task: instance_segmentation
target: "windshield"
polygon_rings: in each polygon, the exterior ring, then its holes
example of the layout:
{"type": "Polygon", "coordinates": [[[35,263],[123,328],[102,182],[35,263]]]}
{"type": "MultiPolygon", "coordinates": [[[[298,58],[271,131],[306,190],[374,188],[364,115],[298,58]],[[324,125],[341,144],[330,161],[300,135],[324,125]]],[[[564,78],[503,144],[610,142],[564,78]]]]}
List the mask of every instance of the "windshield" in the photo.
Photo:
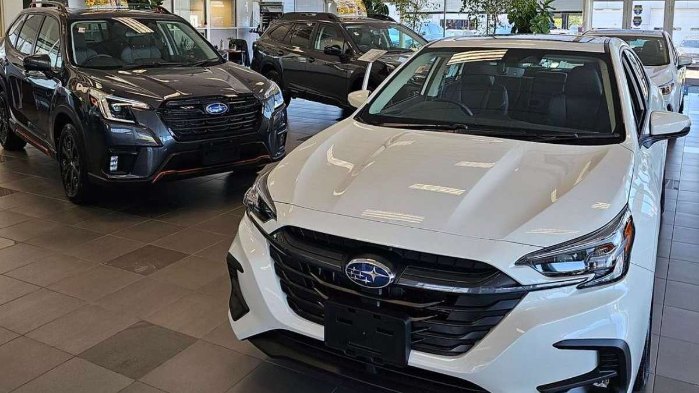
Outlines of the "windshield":
{"type": "Polygon", "coordinates": [[[695,48],[699,48],[699,39],[688,39],[683,41],[682,40],[681,47],[695,48]]]}
{"type": "Polygon", "coordinates": [[[112,19],[75,21],[71,27],[73,61],[77,66],[102,69],[155,67],[164,65],[191,66],[220,62],[220,57],[206,42],[203,37],[187,24],[179,21],[146,19],[123,17],[116,17],[112,19]]]}
{"type": "Polygon", "coordinates": [[[664,37],[617,37],[625,40],[637,54],[644,66],[657,66],[666,65],[670,63],[669,53],[666,41],[664,37]]]}
{"type": "Polygon", "coordinates": [[[345,26],[351,38],[361,51],[365,52],[371,49],[379,49],[391,51],[397,51],[416,50],[422,47],[426,42],[426,40],[409,29],[399,24],[377,23],[373,24],[367,23],[352,23],[345,26]]]}
{"type": "Polygon", "coordinates": [[[412,58],[359,114],[356,119],[370,124],[401,128],[480,134],[522,139],[557,140],[573,143],[611,143],[623,137],[616,113],[620,113],[617,107],[614,80],[607,54],[554,51],[534,49],[475,49],[451,48],[426,50],[412,58]]]}

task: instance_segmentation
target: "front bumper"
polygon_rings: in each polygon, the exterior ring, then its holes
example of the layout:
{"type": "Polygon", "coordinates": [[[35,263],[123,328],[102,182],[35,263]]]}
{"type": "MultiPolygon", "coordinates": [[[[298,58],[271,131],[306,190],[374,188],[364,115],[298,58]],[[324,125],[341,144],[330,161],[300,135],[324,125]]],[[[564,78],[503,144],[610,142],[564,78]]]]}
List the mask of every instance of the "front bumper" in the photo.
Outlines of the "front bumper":
{"type": "Polygon", "coordinates": [[[138,114],[136,124],[108,122],[97,115],[90,116],[87,126],[90,132],[86,132],[86,144],[91,147],[88,156],[89,175],[94,181],[107,184],[140,183],[153,183],[163,180],[199,176],[230,171],[242,167],[258,167],[284,158],[287,132],[287,116],[285,107],[281,107],[268,118],[263,117],[256,132],[222,137],[187,140],[178,140],[168,129],[155,111],[145,111],[138,114]],[[110,161],[117,157],[118,165],[116,169],[110,167],[110,161]],[[219,154],[215,159],[211,159],[212,154],[219,154]]]}
{"type": "MultiPolygon", "coordinates": [[[[384,372],[376,381],[393,381],[386,374],[392,374],[416,387],[417,382],[406,379],[410,374],[421,380],[441,382],[437,390],[447,392],[449,387],[459,386],[464,392],[464,386],[476,392],[507,393],[557,392],[556,386],[592,372],[600,365],[600,352],[593,348],[573,350],[555,347],[562,342],[579,342],[583,340],[612,340],[627,346],[625,385],[635,377],[645,342],[653,280],[653,273],[634,265],[623,281],[601,288],[584,290],[568,287],[531,292],[484,338],[467,353],[454,357],[441,356],[415,351],[410,352],[408,368],[384,372]]],[[[240,267],[232,276],[239,297],[244,299],[246,311],[232,313],[231,324],[238,339],[249,339],[271,355],[287,357],[370,383],[378,383],[362,373],[361,367],[352,367],[353,361],[335,354],[342,362],[332,362],[333,355],[323,350],[324,326],[302,319],[289,308],[275,272],[266,240],[246,215],[242,221],[236,238],[230,249],[232,257],[240,267]],[[304,345],[309,349],[300,357],[293,354],[297,352],[288,346],[304,345]]],[[[396,228],[388,225],[375,231],[393,238],[407,238],[405,231],[415,231],[409,228],[396,228]]],[[[362,226],[355,218],[335,217],[332,225],[336,227],[362,226]]],[[[470,239],[462,239],[464,249],[471,249],[470,239]]],[[[440,234],[434,234],[430,241],[439,243],[440,234]]],[[[630,391],[630,386],[625,386],[620,391],[630,391]]]]}

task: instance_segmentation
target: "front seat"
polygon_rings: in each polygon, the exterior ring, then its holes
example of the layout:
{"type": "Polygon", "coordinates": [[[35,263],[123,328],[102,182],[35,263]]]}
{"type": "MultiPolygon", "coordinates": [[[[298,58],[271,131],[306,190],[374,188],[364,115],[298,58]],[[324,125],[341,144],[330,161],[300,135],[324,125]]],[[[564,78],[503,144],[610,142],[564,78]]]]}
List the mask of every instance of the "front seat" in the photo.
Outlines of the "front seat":
{"type": "Polygon", "coordinates": [[[474,71],[463,69],[460,83],[456,82],[446,86],[443,98],[461,103],[468,107],[474,114],[484,117],[497,117],[506,116],[508,112],[509,103],[507,90],[501,84],[495,84],[495,76],[479,73],[474,73],[474,71]]]}
{"type": "Polygon", "coordinates": [[[568,74],[563,93],[553,97],[550,103],[549,124],[556,126],[602,132],[610,132],[609,113],[599,72],[594,65],[587,64],[573,69],[568,74]]]}
{"type": "Polygon", "coordinates": [[[162,60],[162,55],[160,50],[152,41],[150,35],[146,34],[135,36],[130,40],[129,46],[123,49],[121,55],[121,59],[128,64],[142,64],[151,62],[155,60],[162,60]]]}
{"type": "Polygon", "coordinates": [[[98,53],[94,50],[88,47],[85,40],[85,34],[74,31],[73,35],[74,47],[74,52],[75,60],[78,65],[83,65],[85,61],[96,56],[98,53]]]}

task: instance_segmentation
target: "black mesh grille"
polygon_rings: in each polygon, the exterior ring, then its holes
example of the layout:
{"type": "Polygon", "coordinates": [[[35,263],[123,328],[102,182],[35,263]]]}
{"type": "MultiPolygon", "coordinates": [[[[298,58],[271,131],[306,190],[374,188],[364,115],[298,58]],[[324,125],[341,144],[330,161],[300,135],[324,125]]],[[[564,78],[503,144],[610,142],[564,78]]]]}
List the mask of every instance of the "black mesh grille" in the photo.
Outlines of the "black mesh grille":
{"type": "Polygon", "coordinates": [[[167,101],[159,110],[160,115],[166,125],[172,132],[176,139],[186,141],[248,134],[255,132],[259,129],[262,114],[260,102],[251,94],[242,94],[235,97],[215,97],[167,101]],[[208,114],[205,109],[211,103],[225,103],[228,107],[228,111],[222,114],[208,114]]]}
{"type": "Polygon", "coordinates": [[[490,265],[476,261],[442,256],[376,245],[292,227],[284,227],[271,236],[271,253],[282,288],[287,295],[288,304],[299,316],[320,324],[324,324],[324,303],[329,300],[369,307],[407,313],[410,317],[412,329],[411,349],[440,355],[453,356],[467,352],[507,315],[524,296],[523,292],[499,294],[458,294],[408,287],[395,284],[379,290],[362,288],[350,281],[343,272],[344,263],[360,254],[369,253],[380,255],[390,261],[396,267],[399,284],[401,275],[419,270],[419,277],[441,279],[446,275],[462,285],[478,286],[482,283],[497,283],[504,286],[513,286],[518,284],[490,265]]]}

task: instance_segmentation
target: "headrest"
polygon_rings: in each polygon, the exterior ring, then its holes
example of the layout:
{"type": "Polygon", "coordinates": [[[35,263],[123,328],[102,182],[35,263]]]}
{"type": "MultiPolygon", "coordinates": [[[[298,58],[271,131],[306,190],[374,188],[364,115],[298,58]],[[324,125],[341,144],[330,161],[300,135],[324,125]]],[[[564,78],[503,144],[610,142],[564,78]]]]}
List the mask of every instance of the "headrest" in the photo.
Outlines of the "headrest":
{"type": "Polygon", "coordinates": [[[464,73],[462,77],[462,86],[477,87],[488,87],[493,86],[494,82],[494,76],[490,75],[480,74],[468,74],[464,73]]]}
{"type": "Polygon", "coordinates": [[[603,94],[603,88],[599,73],[596,67],[590,64],[574,68],[569,72],[565,87],[565,92],[567,96],[579,96],[598,97],[603,94]]]}

